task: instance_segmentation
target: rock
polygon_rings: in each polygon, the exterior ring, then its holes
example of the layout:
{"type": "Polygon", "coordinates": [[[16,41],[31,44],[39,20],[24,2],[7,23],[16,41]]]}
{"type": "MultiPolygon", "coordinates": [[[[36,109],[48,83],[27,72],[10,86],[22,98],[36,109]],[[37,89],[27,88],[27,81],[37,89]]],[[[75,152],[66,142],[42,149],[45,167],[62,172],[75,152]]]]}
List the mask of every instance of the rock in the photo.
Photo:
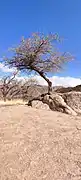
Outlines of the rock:
{"type": "MultiPolygon", "coordinates": [[[[56,93],[54,93],[49,95],[47,94],[43,94],[43,95],[33,99],[31,101],[30,100],[28,104],[32,106],[33,107],[41,109],[48,109],[46,110],[51,109],[53,111],[57,111],[69,114],[76,116],[78,111],[74,111],[76,110],[72,108],[74,107],[69,105],[70,103],[65,102],[67,101],[69,102],[72,101],[70,97],[69,101],[68,101],[69,95],[67,99],[67,94],[63,95],[56,93]]],[[[73,98],[73,95],[72,96],[73,98]]]]}
{"type": "Polygon", "coordinates": [[[72,108],[67,105],[63,98],[63,97],[56,93],[49,95],[45,95],[43,98],[43,103],[44,103],[48,104],[51,110],[56,111],[54,110],[58,111],[73,115],[77,115],[77,114],[72,108]]]}
{"type": "Polygon", "coordinates": [[[81,92],[71,91],[73,92],[64,93],[62,96],[64,99],[67,105],[72,108],[75,112],[80,113],[81,113],[81,92]]]}
{"type": "Polygon", "coordinates": [[[43,103],[44,102],[40,101],[35,100],[37,101],[32,101],[32,107],[39,109],[43,109],[50,110],[49,106],[48,105],[43,103]]]}

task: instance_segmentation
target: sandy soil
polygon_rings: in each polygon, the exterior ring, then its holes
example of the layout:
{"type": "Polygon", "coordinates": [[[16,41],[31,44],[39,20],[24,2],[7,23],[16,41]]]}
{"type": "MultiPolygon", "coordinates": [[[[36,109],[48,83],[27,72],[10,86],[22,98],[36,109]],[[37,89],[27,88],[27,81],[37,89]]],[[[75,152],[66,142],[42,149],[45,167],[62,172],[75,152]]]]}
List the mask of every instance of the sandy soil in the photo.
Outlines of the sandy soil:
{"type": "Polygon", "coordinates": [[[23,106],[9,106],[5,107],[0,107],[0,180],[81,180],[81,117],[73,117],[65,114],[43,110],[40,110],[23,106]]]}

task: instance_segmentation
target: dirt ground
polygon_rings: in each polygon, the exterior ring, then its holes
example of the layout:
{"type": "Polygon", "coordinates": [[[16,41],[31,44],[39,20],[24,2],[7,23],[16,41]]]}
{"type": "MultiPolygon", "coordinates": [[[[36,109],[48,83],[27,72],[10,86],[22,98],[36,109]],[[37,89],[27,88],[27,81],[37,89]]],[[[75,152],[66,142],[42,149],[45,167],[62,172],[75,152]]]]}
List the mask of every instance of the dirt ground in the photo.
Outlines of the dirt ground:
{"type": "Polygon", "coordinates": [[[0,107],[0,180],[81,180],[81,117],[74,117],[64,114],[58,112],[54,112],[43,110],[31,108],[23,105],[15,106],[0,107]]]}

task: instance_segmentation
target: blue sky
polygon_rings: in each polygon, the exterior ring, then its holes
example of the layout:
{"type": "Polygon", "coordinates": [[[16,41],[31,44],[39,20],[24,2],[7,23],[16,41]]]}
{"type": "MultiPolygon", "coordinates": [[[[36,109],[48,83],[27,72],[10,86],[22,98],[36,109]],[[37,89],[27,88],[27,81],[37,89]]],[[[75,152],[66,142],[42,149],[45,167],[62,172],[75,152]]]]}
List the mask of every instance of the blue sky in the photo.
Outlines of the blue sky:
{"type": "Polygon", "coordinates": [[[31,1],[25,0],[4,0],[0,1],[0,57],[2,57],[6,53],[8,48],[17,44],[21,38],[23,36],[27,37],[29,35],[33,32],[35,32],[39,31],[45,33],[50,33],[48,32],[56,33],[56,32],[65,39],[63,43],[61,45],[60,50],[65,51],[69,51],[74,57],[75,55],[75,60],[67,65],[65,70],[58,75],[61,76],[71,76],[76,78],[80,78],[81,76],[81,0],[29,0],[31,1]]]}

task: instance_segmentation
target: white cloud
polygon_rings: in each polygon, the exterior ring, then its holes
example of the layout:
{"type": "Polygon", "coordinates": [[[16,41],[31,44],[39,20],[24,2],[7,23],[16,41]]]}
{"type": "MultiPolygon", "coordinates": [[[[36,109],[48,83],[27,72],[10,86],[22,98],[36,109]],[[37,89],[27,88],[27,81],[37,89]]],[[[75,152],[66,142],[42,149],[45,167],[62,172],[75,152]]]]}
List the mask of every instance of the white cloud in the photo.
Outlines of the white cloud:
{"type": "Polygon", "coordinates": [[[57,86],[55,85],[59,86],[63,86],[68,87],[69,86],[73,87],[77,85],[80,85],[81,83],[81,79],[80,78],[68,77],[70,76],[66,77],[62,77],[54,76],[49,79],[52,81],[53,85],[57,86]]]}
{"type": "MultiPolygon", "coordinates": [[[[77,85],[80,85],[81,83],[81,79],[80,78],[68,77],[70,76],[66,77],[53,76],[49,78],[52,82],[53,84],[53,86],[62,86],[69,87],[69,86],[73,87],[77,85]]],[[[21,76],[20,78],[20,76],[16,78],[19,80],[23,80],[25,79],[23,78],[28,79],[31,77],[35,79],[39,82],[40,85],[47,85],[46,81],[44,79],[37,75],[28,77],[27,76],[23,77],[21,76]]]]}
{"type": "MultiPolygon", "coordinates": [[[[81,84],[81,79],[80,78],[68,77],[70,76],[66,77],[53,76],[49,78],[52,82],[53,84],[53,86],[65,86],[66,87],[71,86],[71,87],[81,84]]],[[[24,76],[17,76],[17,79],[19,80],[30,79],[28,78],[32,77],[36,79],[39,83],[41,85],[47,85],[46,81],[38,75],[34,75],[36,76],[30,76],[30,77],[26,76],[22,77],[24,76]]],[[[4,66],[4,64],[2,63],[0,63],[0,70],[4,73],[12,73],[17,69],[15,68],[9,68],[8,66],[4,66]]]]}
{"type": "Polygon", "coordinates": [[[6,73],[10,72],[14,72],[15,70],[15,68],[9,68],[8,66],[4,66],[4,64],[2,63],[0,63],[0,69],[1,71],[6,73]]]}

